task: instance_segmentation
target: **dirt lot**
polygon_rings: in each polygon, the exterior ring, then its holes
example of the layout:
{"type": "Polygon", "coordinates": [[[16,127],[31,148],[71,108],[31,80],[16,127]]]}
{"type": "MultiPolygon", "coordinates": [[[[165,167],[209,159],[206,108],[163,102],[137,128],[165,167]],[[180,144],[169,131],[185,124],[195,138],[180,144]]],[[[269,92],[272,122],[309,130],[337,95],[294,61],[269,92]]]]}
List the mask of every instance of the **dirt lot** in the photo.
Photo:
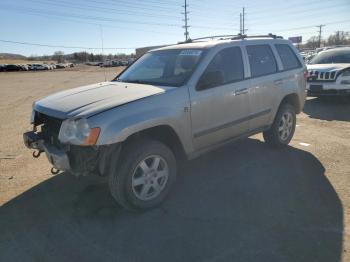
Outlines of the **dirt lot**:
{"type": "MultiPolygon", "coordinates": [[[[302,114],[298,116],[298,124],[295,136],[289,148],[277,151],[266,146],[258,135],[206,155],[188,163],[181,169],[175,188],[170,196],[160,208],[144,213],[128,213],[116,205],[109,193],[105,179],[94,177],[75,178],[67,174],[52,176],[46,158],[33,159],[29,150],[25,149],[22,143],[22,134],[28,127],[32,101],[55,91],[104,80],[104,71],[90,66],[57,72],[38,72],[0,73],[0,138],[0,261],[245,261],[284,261],[327,262],[350,261],[350,104],[343,104],[336,100],[308,99],[302,114]]],[[[111,79],[116,69],[112,68],[107,71],[107,78],[111,79]]]]}

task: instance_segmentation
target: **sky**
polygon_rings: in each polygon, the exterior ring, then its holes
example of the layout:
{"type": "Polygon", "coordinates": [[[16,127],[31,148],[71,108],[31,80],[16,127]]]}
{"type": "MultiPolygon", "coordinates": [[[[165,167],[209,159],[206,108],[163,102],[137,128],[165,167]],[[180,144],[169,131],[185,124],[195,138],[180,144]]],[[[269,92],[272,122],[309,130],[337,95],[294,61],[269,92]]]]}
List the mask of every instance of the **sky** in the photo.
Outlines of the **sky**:
{"type": "MultiPolygon", "coordinates": [[[[104,54],[131,53],[138,47],[177,43],[184,40],[184,33],[183,24],[184,0],[132,0],[0,0],[0,16],[2,22],[0,28],[0,53],[15,53],[28,56],[33,55],[49,55],[57,51],[62,51],[67,54],[79,51],[101,53],[104,45],[104,54]],[[26,44],[11,43],[3,41],[21,42],[26,44]],[[37,43],[43,46],[28,45],[37,43]]],[[[215,0],[187,0],[190,38],[215,35],[238,34],[240,29],[240,14],[245,7],[245,25],[248,35],[274,33],[287,38],[291,36],[302,36],[304,43],[309,37],[318,35],[317,25],[325,25],[322,29],[324,38],[338,30],[343,31],[350,31],[350,0],[293,0],[288,1],[276,0],[215,0]]]]}

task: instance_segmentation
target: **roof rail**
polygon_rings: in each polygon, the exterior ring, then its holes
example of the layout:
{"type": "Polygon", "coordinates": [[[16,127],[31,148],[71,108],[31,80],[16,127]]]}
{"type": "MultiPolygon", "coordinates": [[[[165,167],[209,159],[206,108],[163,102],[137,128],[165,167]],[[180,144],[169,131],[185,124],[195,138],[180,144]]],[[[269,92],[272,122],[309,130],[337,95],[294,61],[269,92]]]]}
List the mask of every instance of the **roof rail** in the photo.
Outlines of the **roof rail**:
{"type": "Polygon", "coordinates": [[[223,35],[209,36],[192,39],[187,39],[189,40],[182,42],[177,43],[179,44],[190,43],[200,41],[202,40],[203,41],[207,39],[228,40],[229,39],[234,40],[250,38],[267,38],[280,39],[284,39],[282,38],[284,37],[275,35],[275,34],[270,33],[266,35],[253,35],[249,36],[244,34],[230,35],[223,35]]]}
{"type": "Polygon", "coordinates": [[[275,39],[283,39],[283,37],[282,36],[278,36],[274,34],[270,33],[266,35],[251,35],[251,36],[239,34],[231,39],[234,40],[239,39],[252,38],[267,38],[267,37],[275,39]]]}
{"type": "Polygon", "coordinates": [[[195,42],[202,40],[211,39],[219,39],[217,40],[232,39],[230,38],[238,36],[236,35],[217,35],[215,36],[209,36],[203,37],[192,39],[188,39],[187,41],[179,42],[179,44],[195,42]]]}

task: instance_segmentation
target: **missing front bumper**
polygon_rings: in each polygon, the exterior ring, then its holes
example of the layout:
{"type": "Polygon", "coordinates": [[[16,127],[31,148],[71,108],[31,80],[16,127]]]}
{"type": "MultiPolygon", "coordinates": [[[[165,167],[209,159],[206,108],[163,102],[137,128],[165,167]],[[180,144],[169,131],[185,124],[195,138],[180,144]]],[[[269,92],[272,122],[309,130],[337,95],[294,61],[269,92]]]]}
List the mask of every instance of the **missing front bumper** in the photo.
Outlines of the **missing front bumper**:
{"type": "Polygon", "coordinates": [[[38,134],[33,131],[31,131],[23,134],[23,138],[25,146],[30,149],[38,150],[40,152],[45,152],[46,155],[49,161],[53,166],[55,168],[58,170],[65,171],[70,171],[71,169],[69,159],[66,153],[63,149],[60,149],[46,143],[45,142],[43,138],[38,134]]]}
{"type": "Polygon", "coordinates": [[[350,96],[350,89],[322,89],[318,90],[307,90],[307,95],[310,96],[350,96]]]}
{"type": "Polygon", "coordinates": [[[86,175],[93,173],[101,176],[105,176],[116,171],[115,169],[118,161],[121,150],[121,143],[99,146],[81,146],[67,145],[62,148],[57,147],[46,142],[40,133],[31,131],[23,134],[24,145],[30,149],[38,150],[40,152],[45,152],[48,159],[55,169],[62,171],[67,171],[77,176],[86,175]]]}

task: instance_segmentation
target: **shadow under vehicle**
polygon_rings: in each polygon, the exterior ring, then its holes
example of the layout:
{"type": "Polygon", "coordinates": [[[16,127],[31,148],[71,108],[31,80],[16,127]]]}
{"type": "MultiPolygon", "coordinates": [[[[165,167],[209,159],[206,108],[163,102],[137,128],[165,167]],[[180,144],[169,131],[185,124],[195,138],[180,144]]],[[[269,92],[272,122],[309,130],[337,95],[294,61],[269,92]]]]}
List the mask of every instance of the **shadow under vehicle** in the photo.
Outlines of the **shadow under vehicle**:
{"type": "Polygon", "coordinates": [[[343,233],[343,208],[337,194],[325,176],[325,170],[321,163],[310,153],[291,147],[278,151],[269,149],[264,143],[250,138],[205,155],[187,163],[181,170],[174,192],[160,207],[143,213],[131,213],[121,208],[116,208],[116,204],[108,192],[107,182],[93,176],[81,179],[65,174],[55,176],[36,186],[0,207],[0,261],[199,261],[258,261],[339,262],[341,258],[343,233]]]}
{"type": "Polygon", "coordinates": [[[307,100],[304,106],[303,112],[311,118],[330,121],[336,120],[337,121],[350,121],[350,105],[347,101],[340,97],[323,97],[321,98],[313,98],[307,100]]]}

